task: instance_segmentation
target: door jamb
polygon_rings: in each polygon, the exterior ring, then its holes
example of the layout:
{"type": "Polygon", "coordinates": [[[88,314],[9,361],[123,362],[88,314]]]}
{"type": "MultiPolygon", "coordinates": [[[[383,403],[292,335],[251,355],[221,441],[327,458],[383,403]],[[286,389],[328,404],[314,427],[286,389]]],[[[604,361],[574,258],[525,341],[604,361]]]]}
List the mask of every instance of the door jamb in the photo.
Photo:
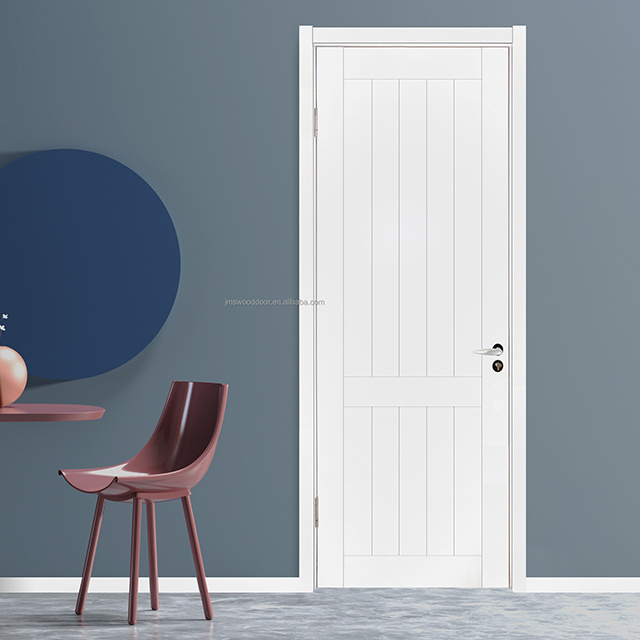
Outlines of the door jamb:
{"type": "Polygon", "coordinates": [[[322,28],[299,26],[299,299],[303,302],[299,307],[299,578],[307,591],[316,586],[317,561],[315,497],[316,455],[316,306],[303,301],[316,301],[315,172],[315,47],[322,46],[507,46],[510,54],[510,180],[511,184],[509,274],[510,375],[509,379],[510,469],[510,585],[514,591],[524,591],[526,582],[526,27],[497,28],[322,28]]]}

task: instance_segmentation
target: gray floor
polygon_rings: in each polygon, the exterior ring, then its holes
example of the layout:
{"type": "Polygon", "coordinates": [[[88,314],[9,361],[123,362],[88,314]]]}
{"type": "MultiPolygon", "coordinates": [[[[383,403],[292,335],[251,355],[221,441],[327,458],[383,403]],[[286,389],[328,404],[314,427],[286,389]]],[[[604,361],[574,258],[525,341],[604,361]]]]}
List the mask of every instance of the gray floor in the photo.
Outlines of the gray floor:
{"type": "Polygon", "coordinates": [[[515,594],[508,590],[416,589],[361,589],[357,590],[326,589],[310,594],[213,594],[214,622],[204,620],[198,594],[161,594],[160,611],[153,612],[148,607],[148,594],[140,594],[138,625],[131,627],[126,623],[127,594],[90,594],[84,616],[74,615],[75,596],[71,594],[0,594],[0,639],[86,640],[137,639],[198,640],[202,638],[245,640],[288,638],[304,640],[354,639],[387,640],[421,638],[432,640],[532,640],[573,639],[616,640],[640,638],[640,594],[515,594]]]}

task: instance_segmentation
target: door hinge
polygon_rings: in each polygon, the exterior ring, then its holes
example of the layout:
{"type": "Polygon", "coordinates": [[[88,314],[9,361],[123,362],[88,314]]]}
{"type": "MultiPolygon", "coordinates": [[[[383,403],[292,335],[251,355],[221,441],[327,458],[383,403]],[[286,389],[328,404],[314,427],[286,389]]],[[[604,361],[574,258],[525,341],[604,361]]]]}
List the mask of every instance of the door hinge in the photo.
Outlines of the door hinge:
{"type": "Polygon", "coordinates": [[[314,107],[314,137],[317,138],[318,136],[318,109],[314,107]]]}
{"type": "Polygon", "coordinates": [[[314,511],[315,527],[317,528],[319,525],[319,499],[317,496],[314,501],[314,511]]]}

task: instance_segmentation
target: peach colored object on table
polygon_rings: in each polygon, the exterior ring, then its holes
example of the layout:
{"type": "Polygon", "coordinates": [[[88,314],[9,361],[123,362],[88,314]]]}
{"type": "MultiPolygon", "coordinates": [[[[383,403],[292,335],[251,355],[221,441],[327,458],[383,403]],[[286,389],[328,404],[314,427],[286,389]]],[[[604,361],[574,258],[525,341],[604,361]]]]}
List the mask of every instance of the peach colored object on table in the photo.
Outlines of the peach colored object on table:
{"type": "Polygon", "coordinates": [[[72,421],[95,420],[99,419],[105,414],[105,409],[97,406],[68,404],[37,404],[22,403],[18,404],[13,404],[0,408],[0,422],[38,422],[61,421],[72,421]]]}
{"type": "Polygon", "coordinates": [[[9,347],[4,346],[0,346],[0,408],[9,405],[19,398],[25,388],[27,381],[27,370],[25,362],[19,353],[9,347]]]}
{"type": "Polygon", "coordinates": [[[155,515],[155,503],[181,498],[205,617],[209,621],[213,615],[190,498],[190,489],[202,479],[208,469],[215,451],[224,415],[229,385],[203,382],[174,381],[157,425],[145,447],[131,459],[119,465],[90,469],[67,469],[58,471],[71,486],[83,492],[97,494],[97,500],[75,613],[81,615],[84,609],[106,500],[133,504],[128,615],[129,624],[136,624],[139,568],[141,511],[142,501],[146,506],[150,582],[151,609],[159,609],[155,515]]]}

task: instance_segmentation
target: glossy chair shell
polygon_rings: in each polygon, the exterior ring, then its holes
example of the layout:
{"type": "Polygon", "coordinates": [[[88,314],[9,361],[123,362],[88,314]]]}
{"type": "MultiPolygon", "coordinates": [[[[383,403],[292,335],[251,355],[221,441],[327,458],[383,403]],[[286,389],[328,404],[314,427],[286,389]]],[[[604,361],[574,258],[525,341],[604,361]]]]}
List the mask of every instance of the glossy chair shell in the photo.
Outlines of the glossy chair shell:
{"type": "Polygon", "coordinates": [[[137,606],[141,511],[142,501],[146,503],[150,574],[151,608],[158,609],[158,587],[154,503],[181,498],[205,615],[208,620],[213,616],[190,498],[190,491],[205,475],[215,451],[225,411],[228,385],[215,383],[174,381],[157,426],[144,448],[131,459],[119,465],[90,469],[67,469],[58,471],[72,487],[86,493],[97,494],[98,498],[76,608],[77,615],[83,613],[106,500],[133,503],[129,603],[129,624],[136,624],[137,606]]]}
{"type": "Polygon", "coordinates": [[[83,492],[102,494],[106,500],[129,502],[137,495],[156,501],[169,500],[189,494],[189,490],[201,480],[210,465],[217,443],[224,415],[228,385],[213,383],[174,381],[157,426],[145,447],[135,456],[122,464],[108,467],[85,469],[67,469],[58,471],[71,486],[83,492]]]}

